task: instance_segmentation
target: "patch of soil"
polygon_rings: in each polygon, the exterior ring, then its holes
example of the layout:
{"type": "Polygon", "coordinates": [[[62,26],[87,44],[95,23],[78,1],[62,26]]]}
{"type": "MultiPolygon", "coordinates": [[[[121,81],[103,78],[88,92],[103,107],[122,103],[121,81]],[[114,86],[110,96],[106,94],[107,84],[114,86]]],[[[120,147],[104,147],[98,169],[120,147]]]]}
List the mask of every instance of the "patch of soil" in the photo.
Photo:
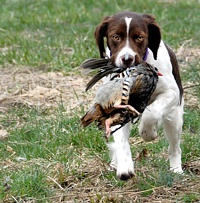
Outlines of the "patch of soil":
{"type": "Polygon", "coordinates": [[[196,60],[200,59],[200,48],[198,47],[199,48],[195,47],[197,48],[191,47],[187,47],[186,45],[186,47],[184,46],[192,40],[187,40],[189,41],[185,41],[181,47],[176,51],[176,55],[178,60],[181,65],[182,68],[186,67],[186,68],[188,67],[188,63],[191,63],[193,61],[198,61],[196,60]]]}
{"type": "Polygon", "coordinates": [[[188,162],[184,164],[183,168],[187,170],[196,175],[200,175],[200,157],[199,159],[191,161],[192,162],[188,162]]]}
{"type": "Polygon", "coordinates": [[[95,88],[94,88],[86,93],[85,91],[85,87],[90,77],[85,75],[81,76],[75,75],[66,76],[60,72],[45,72],[36,70],[32,70],[23,66],[22,68],[3,68],[0,73],[0,78],[2,78],[0,84],[0,111],[4,111],[13,106],[18,105],[38,106],[47,108],[51,107],[55,107],[61,104],[65,107],[67,111],[71,110],[82,105],[87,106],[91,103],[94,97],[95,88]]]}

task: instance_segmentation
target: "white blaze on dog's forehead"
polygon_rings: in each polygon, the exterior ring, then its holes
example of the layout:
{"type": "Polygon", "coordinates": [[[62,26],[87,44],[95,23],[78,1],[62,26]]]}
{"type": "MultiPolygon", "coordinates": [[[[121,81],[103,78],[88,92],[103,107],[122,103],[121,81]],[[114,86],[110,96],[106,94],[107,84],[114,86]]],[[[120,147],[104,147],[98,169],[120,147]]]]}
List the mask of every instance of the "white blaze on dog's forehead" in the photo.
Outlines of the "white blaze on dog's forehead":
{"type": "MultiPolygon", "coordinates": [[[[130,25],[132,18],[125,17],[125,19],[127,30],[127,37],[126,46],[129,47],[129,35],[130,25]]],[[[129,53],[127,51],[125,54],[125,59],[126,61],[129,57],[129,53]]]]}
{"type": "Polygon", "coordinates": [[[125,17],[125,21],[127,26],[127,36],[129,32],[130,25],[132,18],[125,17]]]}
{"type": "Polygon", "coordinates": [[[126,26],[127,30],[127,46],[129,46],[129,36],[128,38],[129,34],[130,25],[132,18],[125,17],[126,26]]]}

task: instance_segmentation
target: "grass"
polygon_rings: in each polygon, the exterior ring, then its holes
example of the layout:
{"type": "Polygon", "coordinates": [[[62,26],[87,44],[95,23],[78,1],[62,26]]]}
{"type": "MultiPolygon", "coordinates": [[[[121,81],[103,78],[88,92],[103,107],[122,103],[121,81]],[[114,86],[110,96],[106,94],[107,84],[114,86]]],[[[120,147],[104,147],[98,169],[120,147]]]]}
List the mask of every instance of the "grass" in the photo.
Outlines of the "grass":
{"type": "MultiPolygon", "coordinates": [[[[114,172],[107,170],[110,159],[105,140],[102,135],[94,125],[85,129],[81,128],[79,119],[84,112],[83,107],[73,109],[69,114],[61,102],[56,108],[44,108],[39,106],[23,105],[16,104],[4,110],[4,106],[0,107],[0,129],[8,131],[8,136],[0,141],[0,202],[65,202],[69,201],[76,202],[101,202],[105,203],[112,202],[154,202],[158,201],[169,202],[200,202],[199,189],[199,179],[198,164],[186,169],[185,175],[181,176],[169,172],[169,164],[167,160],[167,143],[161,130],[159,134],[159,140],[149,143],[142,142],[137,132],[137,126],[133,126],[131,141],[132,145],[131,150],[134,158],[145,148],[148,152],[149,156],[135,163],[136,177],[126,182],[117,180],[114,172]]],[[[56,1],[50,0],[25,0],[11,1],[1,0],[0,15],[0,70],[27,68],[45,72],[52,71],[58,71],[66,75],[80,75],[75,68],[84,60],[91,57],[98,57],[98,51],[95,44],[93,33],[95,28],[103,16],[112,14],[119,11],[128,10],[145,13],[151,13],[157,17],[157,21],[161,25],[163,37],[176,51],[185,41],[193,39],[186,44],[189,57],[189,50],[196,49],[200,46],[199,35],[200,6],[199,1],[144,1],[130,2],[125,0],[112,2],[105,0],[99,1],[89,0],[85,1],[60,0],[56,1]]],[[[200,116],[199,102],[200,96],[199,86],[186,89],[186,95],[189,91],[190,99],[186,101],[183,131],[181,146],[183,155],[183,166],[199,160],[200,152],[199,148],[200,116]],[[191,106],[191,101],[196,98],[196,103],[191,106]]],[[[181,74],[184,84],[191,84],[200,82],[198,57],[188,61],[182,55],[180,63],[182,69],[181,74]]],[[[8,88],[6,93],[12,90],[8,88]]]]}
{"type": "Polygon", "coordinates": [[[151,13],[158,17],[158,21],[162,26],[163,37],[176,48],[182,44],[186,40],[193,39],[192,45],[199,47],[199,42],[198,38],[199,34],[198,24],[199,14],[198,10],[199,4],[192,1],[188,2],[184,1],[180,1],[180,3],[169,3],[157,2],[156,5],[150,1],[142,1],[129,4],[125,0],[113,3],[107,1],[97,2],[92,0],[83,2],[81,1],[59,1],[57,2],[44,0],[26,1],[21,0],[13,2],[1,0],[3,6],[0,9],[0,21],[1,25],[0,36],[0,46],[6,48],[0,57],[0,64],[20,64],[37,67],[44,67],[55,70],[65,69],[66,71],[71,70],[82,62],[82,59],[92,56],[98,56],[97,50],[94,43],[93,34],[94,29],[104,15],[109,15],[122,10],[133,10],[139,12],[151,13]],[[71,55],[68,48],[72,48],[75,54],[71,55]]]}

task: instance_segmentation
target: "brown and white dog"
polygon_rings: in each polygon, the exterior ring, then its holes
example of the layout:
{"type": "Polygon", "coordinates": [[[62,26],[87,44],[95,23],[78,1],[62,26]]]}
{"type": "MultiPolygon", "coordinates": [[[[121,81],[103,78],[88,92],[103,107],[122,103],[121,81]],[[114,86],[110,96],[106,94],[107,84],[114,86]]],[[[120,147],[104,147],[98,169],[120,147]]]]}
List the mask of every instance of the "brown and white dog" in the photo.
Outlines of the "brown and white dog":
{"type": "MultiPolygon", "coordinates": [[[[95,37],[99,50],[101,58],[110,57],[117,67],[129,67],[143,60],[157,68],[163,75],[159,80],[157,87],[150,100],[148,107],[143,113],[139,127],[139,133],[145,141],[151,141],[157,137],[157,128],[162,124],[166,138],[169,142],[169,156],[170,168],[173,172],[182,173],[181,159],[180,138],[182,130],[183,118],[183,107],[184,103],[183,98],[183,91],[180,77],[178,64],[175,55],[169,46],[166,45],[161,39],[161,34],[160,29],[153,16],[146,14],[140,14],[132,12],[121,12],[109,17],[105,17],[95,30],[95,37]],[[107,48],[104,47],[104,40],[106,38],[107,48]]],[[[122,128],[114,133],[114,142],[109,144],[112,157],[111,166],[117,171],[117,175],[120,179],[125,180],[131,177],[134,173],[134,166],[130,149],[129,138],[131,128],[131,124],[129,123],[122,128]]]]}

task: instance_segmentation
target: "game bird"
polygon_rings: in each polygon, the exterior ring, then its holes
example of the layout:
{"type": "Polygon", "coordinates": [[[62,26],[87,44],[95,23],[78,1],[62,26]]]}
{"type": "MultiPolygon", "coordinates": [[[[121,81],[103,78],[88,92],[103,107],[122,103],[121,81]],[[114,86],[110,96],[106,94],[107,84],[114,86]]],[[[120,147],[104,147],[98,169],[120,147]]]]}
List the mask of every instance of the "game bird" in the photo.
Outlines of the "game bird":
{"type": "Polygon", "coordinates": [[[130,121],[134,123],[136,122],[146,107],[151,96],[156,87],[158,80],[158,75],[161,75],[158,70],[147,63],[143,62],[133,67],[127,68],[125,70],[115,67],[109,60],[105,59],[90,59],[83,63],[84,64],[84,68],[93,70],[95,69],[99,69],[99,71],[89,82],[86,87],[86,91],[92,87],[95,83],[105,76],[112,74],[111,80],[104,84],[98,89],[94,100],[93,105],[81,119],[81,122],[84,128],[96,120],[99,129],[105,129],[107,139],[114,132],[123,126],[130,121]],[[110,128],[111,126],[115,126],[118,125],[120,126],[111,132],[110,128]]]}

